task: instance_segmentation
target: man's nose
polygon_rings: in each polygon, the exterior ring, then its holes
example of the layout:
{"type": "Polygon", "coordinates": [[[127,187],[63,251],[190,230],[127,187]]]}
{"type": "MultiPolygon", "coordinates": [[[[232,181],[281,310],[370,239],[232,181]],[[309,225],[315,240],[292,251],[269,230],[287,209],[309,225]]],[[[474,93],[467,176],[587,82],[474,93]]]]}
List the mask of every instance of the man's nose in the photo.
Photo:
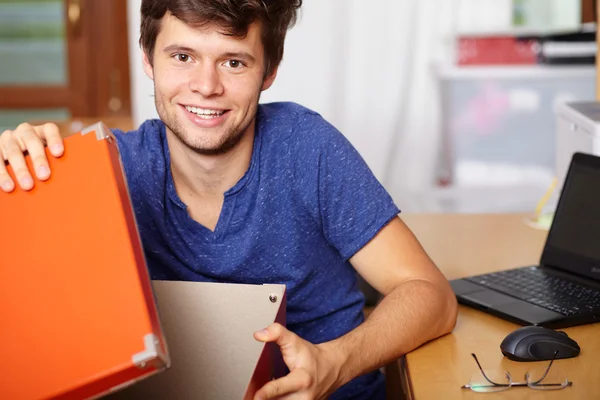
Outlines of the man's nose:
{"type": "Polygon", "coordinates": [[[215,66],[205,63],[205,64],[198,66],[191,79],[189,85],[191,90],[200,94],[205,97],[209,97],[222,94],[224,89],[219,72],[215,66]]]}

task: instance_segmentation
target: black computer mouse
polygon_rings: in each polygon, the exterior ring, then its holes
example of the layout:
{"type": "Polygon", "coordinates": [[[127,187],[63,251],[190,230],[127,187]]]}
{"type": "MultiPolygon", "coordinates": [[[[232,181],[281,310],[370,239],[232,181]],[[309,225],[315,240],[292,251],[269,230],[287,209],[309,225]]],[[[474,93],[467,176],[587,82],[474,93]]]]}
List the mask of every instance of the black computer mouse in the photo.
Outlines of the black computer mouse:
{"type": "Polygon", "coordinates": [[[500,346],[501,352],[509,359],[515,361],[535,361],[550,360],[554,357],[554,353],[558,350],[555,359],[571,358],[580,354],[580,346],[564,332],[538,326],[524,326],[508,334],[502,342],[500,346]]]}

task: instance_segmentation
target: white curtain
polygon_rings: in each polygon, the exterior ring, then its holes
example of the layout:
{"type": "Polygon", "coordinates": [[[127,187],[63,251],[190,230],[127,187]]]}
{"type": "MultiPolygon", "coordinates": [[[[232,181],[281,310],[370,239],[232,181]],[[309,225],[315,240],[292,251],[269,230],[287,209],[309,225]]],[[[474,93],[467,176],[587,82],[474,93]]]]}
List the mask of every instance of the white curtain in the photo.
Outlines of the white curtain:
{"type": "Polygon", "coordinates": [[[360,152],[376,175],[404,210],[418,210],[420,201],[435,183],[440,144],[439,131],[439,113],[440,103],[434,71],[434,62],[451,56],[450,36],[456,15],[452,6],[453,0],[305,0],[298,24],[289,32],[283,61],[276,81],[272,88],[263,94],[261,101],[289,100],[298,102],[319,112],[342,132],[360,152]]]}

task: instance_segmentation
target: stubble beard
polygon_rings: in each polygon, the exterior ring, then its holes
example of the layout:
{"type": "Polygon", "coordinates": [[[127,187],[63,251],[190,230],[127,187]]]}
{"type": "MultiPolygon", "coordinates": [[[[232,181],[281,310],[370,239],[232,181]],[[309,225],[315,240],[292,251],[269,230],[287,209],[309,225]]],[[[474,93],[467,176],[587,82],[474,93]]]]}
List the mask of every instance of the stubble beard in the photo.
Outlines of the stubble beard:
{"type": "MultiPolygon", "coordinates": [[[[243,137],[248,128],[254,119],[254,117],[244,125],[240,126],[234,126],[228,130],[224,136],[223,142],[214,147],[207,147],[194,143],[190,135],[185,135],[185,129],[182,124],[175,115],[169,115],[163,102],[157,94],[155,89],[155,105],[160,118],[166,126],[178,139],[182,143],[191,150],[198,154],[207,155],[221,155],[227,153],[238,145],[243,137]]],[[[253,112],[256,114],[256,108],[253,112]]]]}

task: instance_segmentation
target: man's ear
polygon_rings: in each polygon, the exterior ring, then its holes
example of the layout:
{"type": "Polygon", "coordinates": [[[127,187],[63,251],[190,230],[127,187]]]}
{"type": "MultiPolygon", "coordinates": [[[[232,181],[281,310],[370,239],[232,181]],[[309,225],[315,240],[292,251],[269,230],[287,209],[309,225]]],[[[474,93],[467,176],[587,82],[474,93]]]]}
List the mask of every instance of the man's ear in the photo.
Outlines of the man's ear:
{"type": "Polygon", "coordinates": [[[262,88],[261,86],[261,91],[267,90],[273,83],[277,75],[278,70],[278,66],[271,71],[271,73],[264,78],[262,88]]]}
{"type": "Polygon", "coordinates": [[[150,62],[148,57],[147,54],[146,50],[143,50],[143,67],[146,74],[150,79],[154,80],[153,67],[150,62]]]}

